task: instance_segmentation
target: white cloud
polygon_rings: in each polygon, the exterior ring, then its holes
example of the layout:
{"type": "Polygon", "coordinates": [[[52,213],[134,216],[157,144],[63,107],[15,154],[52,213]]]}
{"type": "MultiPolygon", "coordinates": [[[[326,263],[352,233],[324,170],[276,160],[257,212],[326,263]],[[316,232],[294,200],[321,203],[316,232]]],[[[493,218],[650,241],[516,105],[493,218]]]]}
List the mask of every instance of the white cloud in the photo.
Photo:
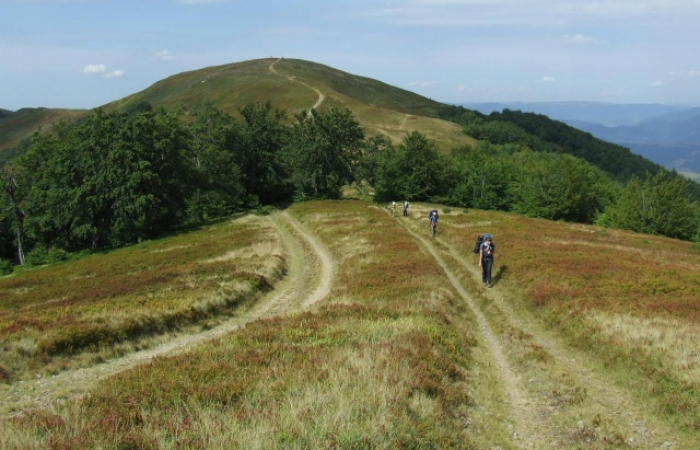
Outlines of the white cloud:
{"type": "Polygon", "coordinates": [[[648,86],[655,87],[660,87],[665,85],[667,83],[661,80],[658,80],[653,82],[648,86]]]}
{"type": "Polygon", "coordinates": [[[103,64],[89,64],[82,69],[81,72],[82,73],[90,75],[99,74],[106,72],[106,66],[103,64]]]}
{"type": "Polygon", "coordinates": [[[557,80],[553,77],[549,76],[545,76],[544,78],[543,76],[542,82],[547,83],[552,83],[556,81],[557,80]]]}
{"type": "Polygon", "coordinates": [[[119,69],[121,70],[116,70],[112,72],[107,73],[102,76],[105,78],[120,78],[124,76],[125,72],[125,70],[119,69]]]}
{"type": "Polygon", "coordinates": [[[696,71],[689,71],[687,75],[692,78],[696,78],[700,77],[700,70],[696,71]]]}
{"type": "Polygon", "coordinates": [[[173,54],[169,51],[165,50],[156,53],[156,59],[162,61],[167,61],[171,60],[175,58],[173,54]]]}
{"type": "Polygon", "coordinates": [[[576,44],[602,44],[604,41],[597,40],[591,37],[584,36],[583,34],[579,34],[571,35],[568,34],[564,36],[564,40],[569,43],[576,44]]]}

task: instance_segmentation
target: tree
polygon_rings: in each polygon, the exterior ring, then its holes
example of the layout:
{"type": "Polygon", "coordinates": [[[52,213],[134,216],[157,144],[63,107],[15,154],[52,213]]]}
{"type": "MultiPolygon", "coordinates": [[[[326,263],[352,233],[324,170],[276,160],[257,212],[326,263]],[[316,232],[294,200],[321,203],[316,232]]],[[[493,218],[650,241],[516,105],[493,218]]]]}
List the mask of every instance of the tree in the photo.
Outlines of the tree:
{"type": "Polygon", "coordinates": [[[436,146],[420,133],[415,131],[406,136],[395,151],[384,151],[379,159],[377,175],[376,195],[378,200],[402,199],[416,201],[433,199],[445,201],[452,188],[450,182],[453,178],[447,159],[437,150],[436,146]]]}
{"type": "Polygon", "coordinates": [[[31,179],[30,188],[26,203],[27,225],[33,237],[47,249],[56,244],[66,249],[90,247],[95,250],[134,241],[160,233],[177,222],[177,215],[182,208],[186,182],[189,179],[182,155],[184,136],[177,117],[163,111],[143,113],[134,116],[118,113],[107,114],[96,109],[77,125],[60,125],[54,134],[37,137],[29,152],[19,160],[31,179]]]}
{"type": "Polygon", "coordinates": [[[308,114],[304,111],[295,116],[297,121],[292,128],[289,140],[283,151],[282,160],[290,168],[290,180],[295,190],[295,197],[300,200],[327,198],[336,199],[340,197],[341,187],[352,180],[352,166],[359,158],[364,133],[350,111],[341,112],[335,108],[328,112],[308,114]]]}
{"type": "Polygon", "coordinates": [[[190,216],[198,221],[229,214],[236,208],[242,205],[245,192],[240,168],[237,163],[237,158],[233,149],[240,133],[237,122],[228,114],[216,108],[210,103],[206,103],[192,113],[194,120],[189,125],[190,143],[187,154],[193,168],[195,179],[188,197],[188,211],[190,216]]]}
{"type": "Polygon", "coordinates": [[[610,200],[612,190],[607,186],[611,183],[602,172],[584,161],[572,156],[552,153],[536,153],[528,151],[516,154],[515,164],[518,168],[514,182],[511,186],[513,201],[512,210],[517,213],[554,220],[563,220],[586,223],[591,223],[598,212],[602,211],[610,200]]]}
{"type": "Polygon", "coordinates": [[[457,171],[456,180],[456,185],[450,196],[450,201],[458,205],[483,209],[509,210],[512,202],[509,188],[512,183],[516,169],[510,156],[502,151],[500,147],[487,143],[482,142],[477,145],[476,149],[454,149],[451,155],[457,171]]]}
{"type": "Polygon", "coordinates": [[[25,234],[24,227],[25,213],[22,205],[22,201],[27,191],[21,183],[17,166],[10,161],[4,165],[0,171],[0,180],[3,190],[6,195],[7,205],[4,209],[15,231],[16,238],[15,239],[17,251],[17,259],[20,265],[25,265],[25,234]]]}
{"type": "Polygon", "coordinates": [[[262,202],[266,203],[291,197],[291,191],[285,181],[287,174],[285,167],[280,158],[280,154],[288,139],[288,129],[283,125],[284,113],[277,111],[273,112],[271,102],[263,104],[250,104],[239,110],[244,121],[239,128],[239,134],[234,144],[237,163],[241,169],[242,181],[247,194],[259,197],[262,202]]]}
{"type": "Polygon", "coordinates": [[[629,181],[616,203],[607,209],[605,215],[601,220],[601,224],[648,234],[658,234],[681,239],[691,239],[698,230],[700,215],[697,203],[690,200],[688,193],[688,181],[667,171],[662,171],[654,175],[647,173],[644,180],[634,177],[629,181]]]}

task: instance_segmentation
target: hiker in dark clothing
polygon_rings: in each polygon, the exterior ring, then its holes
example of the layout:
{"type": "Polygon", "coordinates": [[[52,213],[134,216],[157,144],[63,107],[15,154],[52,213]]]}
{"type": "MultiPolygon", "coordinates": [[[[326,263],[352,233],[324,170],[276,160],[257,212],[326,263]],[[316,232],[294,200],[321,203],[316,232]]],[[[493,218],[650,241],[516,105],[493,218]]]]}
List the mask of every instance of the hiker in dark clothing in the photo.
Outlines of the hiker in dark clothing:
{"type": "Polygon", "coordinates": [[[482,280],[485,286],[489,288],[492,286],[492,270],[494,259],[495,245],[492,241],[492,238],[489,234],[481,245],[479,253],[479,264],[482,268],[482,280]]]}

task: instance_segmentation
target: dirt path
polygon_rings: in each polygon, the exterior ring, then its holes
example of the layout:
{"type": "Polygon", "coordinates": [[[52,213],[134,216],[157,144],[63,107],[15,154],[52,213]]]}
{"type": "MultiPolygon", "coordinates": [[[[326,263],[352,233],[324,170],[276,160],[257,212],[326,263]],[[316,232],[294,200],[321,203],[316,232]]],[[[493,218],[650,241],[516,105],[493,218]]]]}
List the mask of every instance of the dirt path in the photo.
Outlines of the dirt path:
{"type": "MultiPolygon", "coordinates": [[[[538,378],[551,377],[557,373],[565,373],[570,379],[569,384],[583,388],[588,401],[599,405],[599,409],[615,419],[620,427],[626,431],[628,443],[633,444],[633,448],[657,449],[686,448],[696,448],[697,443],[691,447],[687,447],[688,443],[680,444],[674,442],[675,433],[649,416],[648,408],[638,403],[629,392],[616,386],[615,381],[601,371],[600,363],[586,355],[575,351],[559,342],[557,338],[545,329],[524,311],[516,311],[507,299],[509,295],[505,288],[497,287],[490,290],[484,289],[482,295],[495,304],[497,313],[508,323],[531,337],[536,345],[543,348],[555,360],[548,364],[557,369],[545,374],[538,372],[538,378]]],[[[449,245],[438,239],[444,246],[455,261],[474,278],[481,279],[480,268],[455,251],[454,247],[449,245]]],[[[542,380],[541,384],[552,384],[552,380],[542,380]]]]}
{"type": "MultiPolygon", "coordinates": [[[[428,238],[427,223],[422,230],[418,221],[399,219],[407,230],[418,239],[444,270],[451,283],[473,312],[508,392],[514,426],[513,443],[517,448],[552,449],[578,448],[582,445],[608,444],[599,448],[680,449],[700,448],[697,442],[679,442],[678,434],[666,423],[650,415],[648,409],[630,392],[624,389],[622,380],[616,380],[593,358],[567,346],[552,332],[548,330],[529,312],[515,309],[516,303],[508,300],[509,294],[505,286],[496,285],[492,290],[480,287],[481,271],[475,259],[457,250],[439,236],[435,239],[428,238]],[[540,365],[529,362],[526,353],[528,348],[538,350],[546,362],[540,365]],[[524,344],[514,345],[503,334],[503,329],[522,337],[524,344]],[[470,294],[463,288],[464,284],[476,286],[470,294]]],[[[420,217],[427,217],[427,211],[420,213],[420,217]]]]}
{"type": "MultiPolygon", "coordinates": [[[[306,87],[311,89],[317,93],[318,99],[315,104],[311,108],[312,110],[316,109],[325,101],[326,97],[320,90],[301,81],[292,76],[287,76],[286,78],[294,82],[300,83],[306,87]]],[[[274,65],[282,59],[280,58],[270,64],[269,69],[270,72],[276,75],[283,76],[275,69],[274,65]]]]}
{"type": "Polygon", "coordinates": [[[435,249],[428,237],[420,234],[409,227],[401,220],[407,231],[422,244],[425,249],[437,262],[443,269],[451,284],[468,306],[476,318],[481,332],[498,367],[506,390],[506,394],[512,407],[513,441],[519,448],[528,448],[543,449],[548,448],[555,440],[550,430],[538,416],[538,412],[535,406],[535,401],[521,385],[525,382],[516,373],[506,357],[501,343],[494,333],[486,317],[470,294],[463,287],[458,278],[450,267],[435,249]]]}
{"type": "Polygon", "coordinates": [[[285,211],[266,218],[280,234],[288,261],[288,272],[272,291],[258,301],[249,309],[211,329],[197,333],[182,335],[149,349],[129,354],[96,366],[63,372],[57,375],[0,386],[0,416],[7,416],[28,408],[51,408],[53,404],[61,403],[85,395],[102,380],[120,372],[148,362],[155,357],[183,353],[200,343],[222,336],[252,321],[277,315],[297,312],[310,307],[329,294],[336,267],[330,252],[295,219],[285,211]]]}

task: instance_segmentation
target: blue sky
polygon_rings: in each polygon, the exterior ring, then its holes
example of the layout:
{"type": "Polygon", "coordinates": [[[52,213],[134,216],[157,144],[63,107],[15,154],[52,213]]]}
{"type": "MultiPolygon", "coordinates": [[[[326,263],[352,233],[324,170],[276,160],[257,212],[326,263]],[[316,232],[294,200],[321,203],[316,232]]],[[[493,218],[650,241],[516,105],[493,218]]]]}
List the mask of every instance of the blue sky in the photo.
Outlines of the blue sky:
{"type": "Polygon", "coordinates": [[[315,0],[0,0],[0,108],[15,110],[24,107],[93,108],[144,89],[167,76],[204,67],[273,56],[305,59],[378,80],[445,102],[530,101],[590,101],[620,103],[662,103],[700,106],[700,0],[315,0]]]}

